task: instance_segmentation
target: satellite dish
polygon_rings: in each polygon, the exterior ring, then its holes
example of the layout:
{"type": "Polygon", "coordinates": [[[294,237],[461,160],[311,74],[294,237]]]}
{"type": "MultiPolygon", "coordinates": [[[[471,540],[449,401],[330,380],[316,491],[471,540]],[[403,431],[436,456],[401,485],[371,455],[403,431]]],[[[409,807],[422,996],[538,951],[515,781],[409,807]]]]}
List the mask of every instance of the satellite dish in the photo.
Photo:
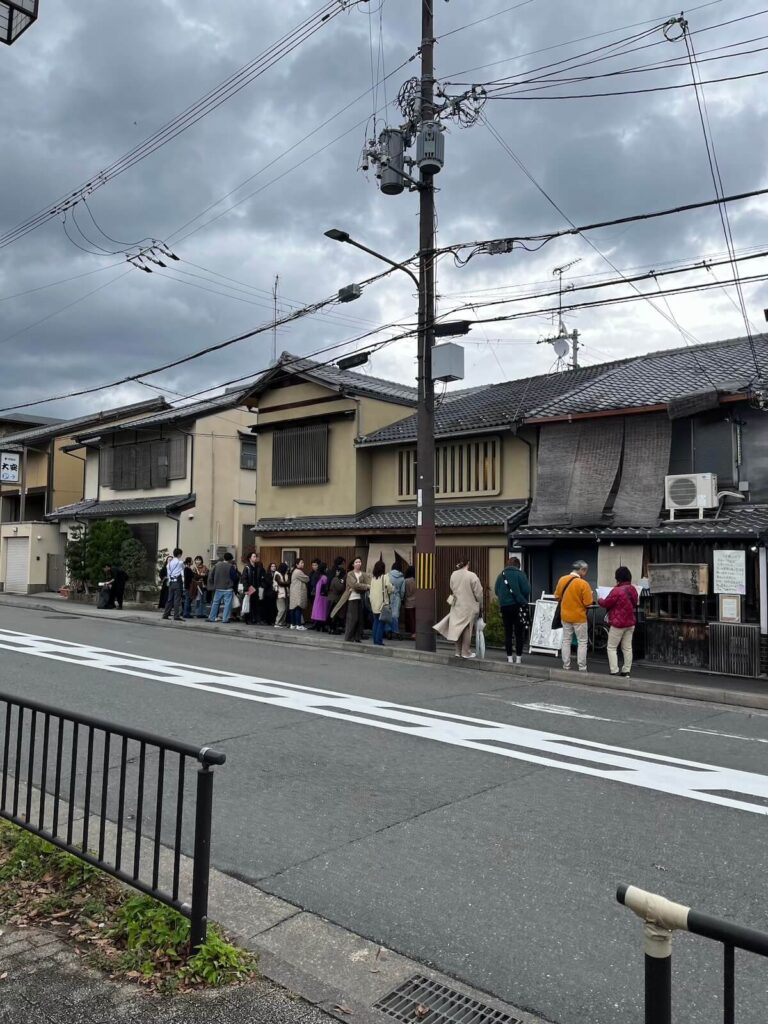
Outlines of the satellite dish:
{"type": "Polygon", "coordinates": [[[553,343],[554,350],[559,359],[566,356],[570,350],[570,345],[568,340],[564,338],[556,338],[553,343]]]}

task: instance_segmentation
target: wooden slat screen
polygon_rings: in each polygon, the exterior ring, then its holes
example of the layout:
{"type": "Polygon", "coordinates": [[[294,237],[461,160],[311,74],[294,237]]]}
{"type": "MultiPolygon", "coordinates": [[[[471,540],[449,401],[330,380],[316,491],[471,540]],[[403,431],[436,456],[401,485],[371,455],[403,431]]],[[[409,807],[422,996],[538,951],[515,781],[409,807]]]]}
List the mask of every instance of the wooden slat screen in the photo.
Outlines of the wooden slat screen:
{"type": "Polygon", "coordinates": [[[309,485],[326,483],[328,479],[328,424],[321,423],[285,428],[273,431],[273,439],[272,486],[282,486],[309,485]]]}
{"type": "Polygon", "coordinates": [[[175,434],[168,440],[168,465],[167,480],[185,479],[187,473],[186,460],[187,448],[187,437],[183,434],[175,434]]]}
{"type": "Polygon", "coordinates": [[[495,580],[489,580],[489,546],[436,546],[435,594],[435,611],[438,622],[448,611],[447,598],[450,593],[449,585],[450,577],[460,559],[469,558],[470,562],[469,568],[478,575],[485,591],[485,601],[486,615],[489,604],[489,596],[492,591],[495,580]]]}
{"type": "MultiPolygon", "coordinates": [[[[439,497],[457,497],[499,493],[501,484],[501,469],[500,465],[501,443],[499,438],[491,437],[480,441],[461,441],[437,446],[435,457],[435,494],[439,497]]],[[[398,452],[398,497],[415,498],[417,487],[416,449],[403,449],[398,452]]]]}

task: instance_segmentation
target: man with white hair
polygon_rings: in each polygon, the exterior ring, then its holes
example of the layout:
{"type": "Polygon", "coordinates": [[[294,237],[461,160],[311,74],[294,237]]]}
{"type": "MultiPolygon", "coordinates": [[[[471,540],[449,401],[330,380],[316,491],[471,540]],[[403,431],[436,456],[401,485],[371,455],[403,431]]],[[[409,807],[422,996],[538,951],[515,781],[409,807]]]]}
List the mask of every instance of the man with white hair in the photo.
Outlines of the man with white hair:
{"type": "Polygon", "coordinates": [[[574,562],[572,571],[559,579],[554,595],[560,603],[560,612],[563,630],[561,652],[564,670],[570,670],[572,635],[576,635],[578,647],[577,655],[578,669],[582,672],[587,672],[587,655],[588,635],[587,610],[594,602],[593,592],[586,578],[588,567],[586,562],[579,560],[574,562]]]}

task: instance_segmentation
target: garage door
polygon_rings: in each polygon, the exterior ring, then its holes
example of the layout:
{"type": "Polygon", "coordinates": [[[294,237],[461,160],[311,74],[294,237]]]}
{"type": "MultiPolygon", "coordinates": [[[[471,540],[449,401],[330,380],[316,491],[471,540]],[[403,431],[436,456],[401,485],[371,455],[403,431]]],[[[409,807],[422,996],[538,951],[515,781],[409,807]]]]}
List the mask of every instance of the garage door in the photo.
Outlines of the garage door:
{"type": "Polygon", "coordinates": [[[6,543],[6,562],[5,591],[13,593],[27,593],[28,580],[29,548],[29,538],[7,538],[6,543]]]}

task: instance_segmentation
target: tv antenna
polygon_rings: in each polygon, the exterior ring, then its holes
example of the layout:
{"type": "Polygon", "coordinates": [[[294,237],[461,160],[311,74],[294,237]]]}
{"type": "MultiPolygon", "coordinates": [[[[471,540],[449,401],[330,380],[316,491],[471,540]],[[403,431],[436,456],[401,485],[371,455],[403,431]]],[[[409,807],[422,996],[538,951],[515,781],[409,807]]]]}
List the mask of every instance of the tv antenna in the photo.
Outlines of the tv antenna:
{"type": "Polygon", "coordinates": [[[571,333],[567,333],[562,314],[562,305],[563,291],[571,290],[574,285],[567,285],[563,289],[563,274],[582,260],[577,258],[552,270],[553,276],[557,275],[559,280],[558,299],[558,330],[556,335],[540,339],[537,344],[547,343],[552,345],[558,359],[557,370],[563,369],[561,365],[570,351],[571,355],[570,369],[578,369],[579,332],[574,329],[571,333]]]}

